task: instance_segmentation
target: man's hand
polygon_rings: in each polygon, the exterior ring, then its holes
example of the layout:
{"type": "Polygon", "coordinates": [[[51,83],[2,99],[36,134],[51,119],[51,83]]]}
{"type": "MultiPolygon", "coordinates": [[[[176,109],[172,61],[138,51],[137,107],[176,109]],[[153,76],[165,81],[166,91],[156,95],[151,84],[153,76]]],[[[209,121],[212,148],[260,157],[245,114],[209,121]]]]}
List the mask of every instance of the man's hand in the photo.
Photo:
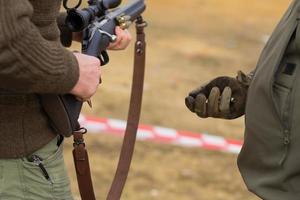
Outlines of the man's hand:
{"type": "Polygon", "coordinates": [[[110,50],[123,50],[127,48],[130,43],[132,39],[132,37],[130,33],[127,29],[123,30],[119,27],[116,27],[115,31],[117,38],[117,40],[113,43],[110,44],[108,48],[110,50]]]}
{"type": "MultiPolygon", "coordinates": [[[[87,100],[94,95],[101,79],[100,76],[101,75],[100,66],[101,65],[100,60],[94,57],[78,53],[74,53],[77,59],[79,66],[80,70],[80,74],[79,79],[77,83],[70,93],[74,95],[83,100],[87,100]]],[[[130,33],[126,30],[123,30],[117,26],[115,31],[117,36],[117,40],[113,43],[111,43],[108,49],[113,50],[122,50],[126,48],[129,44],[132,38],[130,33]]],[[[78,41],[82,41],[82,33],[73,33],[73,40],[78,41]]]]}
{"type": "Polygon", "coordinates": [[[78,53],[74,53],[77,59],[79,66],[79,79],[75,86],[74,87],[70,92],[70,93],[83,100],[87,100],[91,98],[95,93],[99,84],[100,79],[101,75],[100,64],[101,66],[100,60],[92,56],[90,56],[78,53]]]}
{"type": "Polygon", "coordinates": [[[236,78],[228,77],[219,77],[214,79],[208,83],[204,85],[189,93],[189,95],[185,100],[186,105],[190,111],[196,113],[199,117],[204,118],[210,117],[228,119],[234,119],[239,117],[243,115],[245,111],[246,100],[247,96],[247,92],[251,79],[242,72],[240,70],[236,78]]]}
{"type": "MultiPolygon", "coordinates": [[[[127,48],[130,43],[132,39],[132,37],[130,33],[127,29],[123,30],[119,27],[116,27],[115,31],[117,38],[117,40],[109,45],[108,50],[123,50],[127,48]]],[[[82,40],[82,32],[76,32],[74,33],[73,34],[73,40],[79,42],[83,41],[82,40]]]]}

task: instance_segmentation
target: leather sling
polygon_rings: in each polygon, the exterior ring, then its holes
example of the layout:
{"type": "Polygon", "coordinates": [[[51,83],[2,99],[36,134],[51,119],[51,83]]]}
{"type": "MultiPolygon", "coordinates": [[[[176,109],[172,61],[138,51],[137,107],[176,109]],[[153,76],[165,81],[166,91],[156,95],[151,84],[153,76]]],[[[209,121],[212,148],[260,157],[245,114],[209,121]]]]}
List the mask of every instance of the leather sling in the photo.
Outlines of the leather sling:
{"type": "MultiPolygon", "coordinates": [[[[145,64],[146,46],[144,29],[147,25],[143,18],[139,17],[136,22],[136,32],[137,36],[135,46],[134,67],[130,103],[126,129],[120,154],[118,166],[110,189],[106,199],[109,200],[119,200],[126,182],[134,150],[137,131],[141,112],[143,88],[144,82],[145,64]]],[[[84,142],[83,135],[87,130],[83,128],[73,133],[74,139],[74,146],[73,155],[80,193],[82,200],[94,200],[96,199],[93,187],[87,151],[84,142]]]]}

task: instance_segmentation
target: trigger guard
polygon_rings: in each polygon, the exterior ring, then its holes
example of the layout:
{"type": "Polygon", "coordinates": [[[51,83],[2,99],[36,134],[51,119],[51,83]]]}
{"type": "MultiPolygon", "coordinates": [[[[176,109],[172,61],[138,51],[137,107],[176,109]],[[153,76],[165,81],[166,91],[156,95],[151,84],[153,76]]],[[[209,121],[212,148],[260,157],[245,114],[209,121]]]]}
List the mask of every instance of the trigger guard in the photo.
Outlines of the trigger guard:
{"type": "Polygon", "coordinates": [[[107,52],[108,51],[102,51],[98,57],[99,58],[101,62],[101,66],[102,66],[106,65],[109,61],[109,56],[107,52]]]}

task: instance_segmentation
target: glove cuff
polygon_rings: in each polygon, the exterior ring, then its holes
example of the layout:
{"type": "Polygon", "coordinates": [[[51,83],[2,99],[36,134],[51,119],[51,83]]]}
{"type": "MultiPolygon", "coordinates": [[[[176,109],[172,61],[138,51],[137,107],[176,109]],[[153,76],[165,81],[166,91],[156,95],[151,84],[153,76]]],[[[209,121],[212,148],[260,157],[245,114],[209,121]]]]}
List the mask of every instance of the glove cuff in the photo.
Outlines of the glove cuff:
{"type": "Polygon", "coordinates": [[[254,72],[252,71],[248,74],[243,73],[245,72],[239,71],[238,70],[236,78],[238,82],[239,82],[243,85],[247,87],[249,87],[253,78],[254,74],[254,72]]]}

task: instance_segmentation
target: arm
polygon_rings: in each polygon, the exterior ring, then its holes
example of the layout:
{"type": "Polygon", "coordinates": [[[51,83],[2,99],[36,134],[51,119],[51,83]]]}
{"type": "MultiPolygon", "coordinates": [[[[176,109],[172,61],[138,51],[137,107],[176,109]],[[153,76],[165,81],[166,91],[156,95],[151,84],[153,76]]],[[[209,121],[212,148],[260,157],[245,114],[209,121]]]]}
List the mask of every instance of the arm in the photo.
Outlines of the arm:
{"type": "Polygon", "coordinates": [[[33,13],[32,5],[26,0],[18,1],[20,0],[0,0],[0,79],[0,84],[1,88],[6,88],[16,92],[25,93],[67,93],[73,88],[77,81],[79,76],[78,64],[74,55],[57,42],[51,42],[44,39],[40,34],[36,26],[30,20],[33,13]]]}

